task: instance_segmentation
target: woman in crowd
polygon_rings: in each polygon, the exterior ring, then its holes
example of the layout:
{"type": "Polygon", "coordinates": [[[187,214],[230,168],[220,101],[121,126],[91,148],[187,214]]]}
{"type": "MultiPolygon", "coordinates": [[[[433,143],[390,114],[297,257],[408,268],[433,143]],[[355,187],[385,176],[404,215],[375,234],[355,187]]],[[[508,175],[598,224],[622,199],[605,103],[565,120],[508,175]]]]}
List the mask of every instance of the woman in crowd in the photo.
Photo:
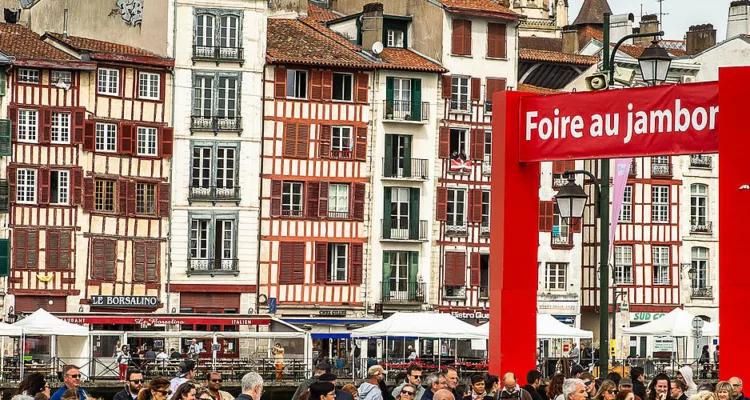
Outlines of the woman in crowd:
{"type": "Polygon", "coordinates": [[[463,400],[492,400],[494,399],[487,394],[484,378],[481,374],[475,374],[471,376],[471,388],[470,392],[468,396],[464,396],[463,400]]]}
{"type": "Polygon", "coordinates": [[[547,388],[547,395],[550,400],[563,400],[563,392],[562,387],[566,377],[562,374],[557,374],[552,377],[547,388]]]}
{"type": "Polygon", "coordinates": [[[715,394],[718,400],[731,400],[732,398],[733,386],[729,382],[723,381],[716,384],[715,394]]]}
{"type": "Polygon", "coordinates": [[[172,397],[173,400],[196,400],[196,385],[191,382],[185,382],[179,386],[175,392],[172,397]]]}
{"type": "Polygon", "coordinates": [[[146,386],[139,392],[137,400],[166,400],[168,396],[172,394],[170,388],[170,381],[163,377],[156,377],[150,381],[148,385],[146,386]]]}
{"type": "Polygon", "coordinates": [[[396,398],[396,400],[414,400],[416,396],[417,390],[416,386],[412,384],[408,383],[407,383],[402,387],[400,392],[396,398]]]}
{"type": "Polygon", "coordinates": [[[50,396],[50,386],[46,381],[43,374],[36,372],[26,375],[19,385],[17,394],[25,394],[29,396],[34,397],[39,393],[44,393],[48,399],[50,396]]]}
{"type": "Polygon", "coordinates": [[[624,390],[622,391],[618,391],[618,392],[615,398],[617,400],[641,400],[639,396],[635,396],[633,392],[629,390],[624,390]]]}
{"type": "Polygon", "coordinates": [[[618,392],[617,385],[613,381],[609,380],[604,380],[601,385],[598,391],[594,397],[594,400],[616,400],[618,392]]]}
{"type": "Polygon", "coordinates": [[[196,394],[195,396],[197,400],[216,400],[216,399],[211,393],[208,387],[204,386],[202,386],[196,390],[196,394]]]}
{"type": "Polygon", "coordinates": [[[343,387],[342,388],[341,390],[348,392],[352,394],[353,400],[358,400],[358,391],[356,386],[352,384],[348,384],[343,387]]]}

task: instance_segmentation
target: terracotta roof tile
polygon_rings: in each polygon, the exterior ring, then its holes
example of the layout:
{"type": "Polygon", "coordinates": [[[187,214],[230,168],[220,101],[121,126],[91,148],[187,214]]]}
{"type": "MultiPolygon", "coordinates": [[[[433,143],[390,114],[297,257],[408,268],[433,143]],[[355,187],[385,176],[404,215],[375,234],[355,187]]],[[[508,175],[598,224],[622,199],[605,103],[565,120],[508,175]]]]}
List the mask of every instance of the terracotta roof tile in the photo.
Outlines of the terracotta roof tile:
{"type": "Polygon", "coordinates": [[[514,19],[518,19],[521,15],[516,13],[510,9],[491,0],[436,0],[444,5],[448,11],[456,13],[490,17],[494,16],[514,19]]]}
{"type": "Polygon", "coordinates": [[[440,73],[447,72],[447,70],[438,64],[419,55],[408,49],[392,48],[385,48],[381,56],[383,63],[378,63],[378,68],[388,68],[404,70],[409,70],[440,73]]]}
{"type": "Polygon", "coordinates": [[[311,3],[308,3],[308,8],[307,13],[309,18],[317,22],[325,22],[340,18],[341,16],[329,10],[324,9],[311,3]]]}
{"type": "Polygon", "coordinates": [[[53,60],[76,61],[74,57],[41,40],[40,36],[29,29],[17,24],[0,23],[0,52],[16,58],[23,58],[41,60],[53,60]]]}
{"type": "MultiPolygon", "coordinates": [[[[621,45],[618,50],[636,59],[640,57],[647,46],[627,45],[621,45]]],[[[674,57],[678,57],[688,55],[684,50],[667,48],[667,52],[674,57]]]]}
{"type": "Polygon", "coordinates": [[[64,38],[62,34],[50,32],[47,32],[46,35],[66,44],[78,51],[83,50],[87,50],[95,52],[110,53],[135,56],[160,57],[159,55],[139,48],[115,43],[80,37],[72,36],[64,38]]]}
{"type": "Polygon", "coordinates": [[[533,36],[529,37],[519,37],[519,48],[525,49],[529,49],[561,52],[563,47],[561,38],[554,38],[538,37],[533,36]]]}
{"type": "Polygon", "coordinates": [[[540,50],[526,49],[519,49],[519,59],[529,61],[540,61],[570,64],[585,65],[595,65],[599,60],[599,58],[595,56],[587,56],[557,52],[540,50]]]}
{"type": "Polygon", "coordinates": [[[544,95],[564,93],[562,91],[546,88],[525,84],[519,83],[517,87],[517,91],[530,93],[544,95]]]}

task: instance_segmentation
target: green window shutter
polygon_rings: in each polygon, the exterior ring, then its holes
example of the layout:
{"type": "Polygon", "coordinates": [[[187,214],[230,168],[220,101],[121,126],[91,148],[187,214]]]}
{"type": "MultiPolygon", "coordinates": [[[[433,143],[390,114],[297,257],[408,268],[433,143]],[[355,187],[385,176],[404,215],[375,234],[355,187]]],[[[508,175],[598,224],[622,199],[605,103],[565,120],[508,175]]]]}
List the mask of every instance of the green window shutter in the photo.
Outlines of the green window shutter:
{"type": "Polygon", "coordinates": [[[10,262],[9,258],[10,250],[10,244],[8,239],[0,239],[0,276],[5,277],[9,276],[9,270],[10,262]]]}
{"type": "Polygon", "coordinates": [[[412,175],[411,167],[412,167],[411,161],[412,145],[411,146],[412,137],[408,135],[404,135],[404,149],[403,172],[403,177],[411,177],[412,175]]]}
{"type": "Polygon", "coordinates": [[[0,96],[4,96],[6,93],[6,74],[5,69],[4,67],[0,67],[0,96]]]}
{"type": "Polygon", "coordinates": [[[390,257],[391,251],[383,251],[383,263],[382,286],[382,300],[389,299],[390,295],[390,282],[391,270],[390,257]]]}
{"type": "Polygon", "coordinates": [[[385,145],[384,170],[384,177],[394,177],[395,161],[394,162],[393,149],[394,135],[385,135],[385,145]]]}
{"type": "Polygon", "coordinates": [[[411,79],[412,92],[411,105],[412,116],[411,121],[422,121],[422,113],[421,90],[421,79],[411,79]]]}
{"type": "Polygon", "coordinates": [[[9,213],[9,181],[6,179],[0,179],[0,213],[9,213]]]}
{"type": "Polygon", "coordinates": [[[11,144],[12,124],[9,119],[0,119],[0,156],[11,156],[11,144]]]}
{"type": "Polygon", "coordinates": [[[386,119],[391,119],[393,118],[393,114],[394,106],[393,102],[394,100],[394,77],[387,77],[386,80],[386,119]],[[392,116],[389,118],[388,115],[392,116]]]}
{"type": "Polygon", "coordinates": [[[391,187],[384,187],[384,191],[383,200],[384,204],[383,219],[383,230],[382,234],[384,239],[390,239],[391,235],[392,222],[391,219],[391,187]]]}
{"type": "Polygon", "coordinates": [[[409,238],[413,240],[419,240],[419,216],[420,188],[411,188],[410,191],[409,219],[409,238]]]}
{"type": "Polygon", "coordinates": [[[409,255],[409,278],[408,282],[409,300],[413,301],[417,300],[418,296],[417,296],[420,292],[418,285],[418,273],[419,251],[411,251],[409,255]]]}

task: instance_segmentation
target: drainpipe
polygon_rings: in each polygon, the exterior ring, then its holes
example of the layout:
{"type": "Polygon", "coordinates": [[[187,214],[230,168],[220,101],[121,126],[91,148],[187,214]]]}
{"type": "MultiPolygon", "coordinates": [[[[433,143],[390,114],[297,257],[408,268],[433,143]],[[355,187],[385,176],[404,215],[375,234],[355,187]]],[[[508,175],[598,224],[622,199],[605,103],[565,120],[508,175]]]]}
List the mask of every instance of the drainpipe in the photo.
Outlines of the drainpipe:
{"type": "MultiPolygon", "coordinates": [[[[263,141],[266,133],[265,124],[266,83],[266,64],[264,63],[262,70],[261,113],[260,112],[261,124],[260,153],[260,169],[258,178],[259,182],[260,193],[258,207],[258,218],[259,222],[257,238],[257,242],[258,246],[256,258],[256,295],[255,297],[256,313],[260,314],[260,306],[259,302],[260,290],[260,279],[261,273],[260,268],[261,254],[262,210],[262,192],[264,157],[264,148],[263,141]]],[[[266,298],[268,299],[268,294],[266,294],[266,298]]]]}
{"type": "MultiPolygon", "coordinates": [[[[171,252],[172,223],[173,217],[173,212],[172,203],[174,199],[170,200],[170,216],[168,222],[167,245],[166,253],[167,259],[166,301],[166,312],[171,314],[171,269],[172,265],[171,252]]],[[[173,4],[173,21],[172,44],[172,56],[176,61],[177,15],[177,5],[175,1],[173,4]]],[[[176,83],[176,66],[171,70],[172,80],[172,93],[171,116],[173,128],[175,124],[175,113],[176,107],[175,103],[176,83]]],[[[170,162],[169,174],[170,190],[173,188],[173,174],[174,152],[173,150],[173,156],[170,162]]]]}

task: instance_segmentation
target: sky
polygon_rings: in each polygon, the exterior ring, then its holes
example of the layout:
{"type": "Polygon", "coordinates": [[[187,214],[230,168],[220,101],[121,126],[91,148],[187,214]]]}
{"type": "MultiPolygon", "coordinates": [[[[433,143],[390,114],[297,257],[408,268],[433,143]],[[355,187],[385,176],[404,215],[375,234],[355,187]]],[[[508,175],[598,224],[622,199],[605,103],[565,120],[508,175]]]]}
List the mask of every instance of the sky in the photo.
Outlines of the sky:
{"type": "MultiPolygon", "coordinates": [[[[683,39],[690,26],[708,23],[712,23],[717,31],[717,43],[726,39],[726,27],[730,0],[663,0],[662,8],[664,13],[663,20],[663,27],[666,39],[683,39]]],[[[659,14],[659,0],[608,0],[614,14],[634,13],[635,21],[634,26],[638,26],[642,6],[643,14],[659,14]]],[[[578,14],[583,0],[569,0],[569,20],[571,24],[578,14]]]]}

